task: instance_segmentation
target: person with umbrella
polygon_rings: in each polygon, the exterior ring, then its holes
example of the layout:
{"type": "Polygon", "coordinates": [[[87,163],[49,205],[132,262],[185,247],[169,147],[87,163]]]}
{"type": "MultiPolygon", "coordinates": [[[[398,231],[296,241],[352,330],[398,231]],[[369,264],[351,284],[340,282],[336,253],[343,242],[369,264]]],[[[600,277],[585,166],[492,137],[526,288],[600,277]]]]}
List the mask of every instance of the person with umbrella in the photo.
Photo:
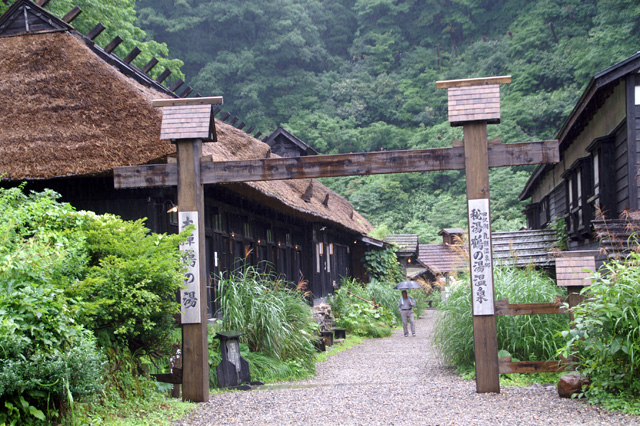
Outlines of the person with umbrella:
{"type": "Polygon", "coordinates": [[[398,289],[402,289],[402,296],[399,300],[398,305],[398,309],[400,310],[403,326],[404,337],[408,337],[408,321],[410,324],[412,334],[415,338],[415,323],[413,309],[416,304],[415,300],[412,297],[408,296],[406,288],[413,288],[414,283],[418,284],[418,288],[420,288],[419,284],[414,281],[405,281],[398,284],[395,288],[398,289]]]}

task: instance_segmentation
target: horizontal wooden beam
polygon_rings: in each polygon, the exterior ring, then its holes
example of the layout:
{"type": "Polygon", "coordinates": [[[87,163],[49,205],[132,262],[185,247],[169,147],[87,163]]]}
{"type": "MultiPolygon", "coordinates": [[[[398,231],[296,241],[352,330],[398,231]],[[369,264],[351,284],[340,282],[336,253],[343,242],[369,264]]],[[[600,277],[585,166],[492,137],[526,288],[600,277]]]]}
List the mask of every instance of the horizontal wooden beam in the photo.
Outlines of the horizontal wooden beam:
{"type": "Polygon", "coordinates": [[[177,186],[177,173],[178,169],[176,163],[169,163],[167,164],[148,165],[140,166],[120,167],[114,168],[114,188],[120,188],[146,187],[167,186],[177,186]]]}
{"type": "Polygon", "coordinates": [[[511,76],[495,76],[497,77],[474,78],[453,80],[439,81],[436,82],[436,89],[445,89],[457,87],[466,87],[483,85],[507,84],[511,83],[511,76]]]}
{"type": "MultiPolygon", "coordinates": [[[[296,157],[214,162],[201,164],[202,184],[296,179],[397,173],[451,170],[464,170],[464,147],[453,147],[421,150],[401,151],[389,151],[296,157]]],[[[497,167],[525,165],[559,161],[558,145],[557,140],[525,143],[489,145],[489,167],[497,167]]],[[[114,183],[117,188],[161,186],[177,185],[175,164],[125,167],[114,168],[114,183]]],[[[184,100],[196,101],[204,98],[189,98],[184,100]]],[[[170,100],[178,103],[180,99],[170,100]]]]}
{"type": "Polygon", "coordinates": [[[524,361],[512,362],[510,356],[498,359],[498,368],[500,374],[510,374],[517,373],[522,374],[531,373],[558,372],[574,370],[573,361],[565,360],[541,361],[524,361]]]}
{"type": "Polygon", "coordinates": [[[553,303],[533,303],[509,304],[508,298],[495,301],[495,315],[526,315],[549,314],[560,314],[569,313],[568,310],[561,306],[564,301],[559,299],[553,303]]]}

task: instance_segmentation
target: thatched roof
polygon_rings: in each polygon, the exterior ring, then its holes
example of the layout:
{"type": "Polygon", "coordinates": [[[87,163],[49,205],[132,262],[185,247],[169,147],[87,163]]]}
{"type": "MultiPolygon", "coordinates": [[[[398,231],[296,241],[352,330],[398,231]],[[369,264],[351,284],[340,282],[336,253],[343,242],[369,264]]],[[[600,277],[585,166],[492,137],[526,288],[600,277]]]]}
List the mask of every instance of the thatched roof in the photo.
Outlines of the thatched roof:
{"type": "MultiPolygon", "coordinates": [[[[175,154],[175,147],[168,141],[160,141],[161,112],[151,106],[151,100],[168,97],[166,91],[160,92],[124,75],[90,49],[82,35],[66,32],[57,32],[0,38],[0,115],[0,177],[9,180],[29,180],[82,175],[110,174],[113,167],[166,162],[167,157],[175,154]]],[[[349,203],[316,180],[304,179],[227,185],[234,191],[278,210],[313,220],[330,221],[349,230],[364,234],[372,229],[371,224],[354,210],[349,203]]],[[[204,153],[213,156],[214,160],[229,160],[269,157],[269,146],[226,123],[216,120],[218,142],[205,144],[204,153]]]]}
{"type": "Polygon", "coordinates": [[[67,32],[50,33],[0,38],[0,98],[4,100],[0,105],[0,171],[9,179],[44,179],[58,176],[90,174],[108,171],[119,165],[142,164],[170,153],[176,149],[167,141],[158,141],[161,113],[151,106],[150,101],[156,96],[152,90],[125,77],[112,67],[107,65],[77,38],[67,32]]]}

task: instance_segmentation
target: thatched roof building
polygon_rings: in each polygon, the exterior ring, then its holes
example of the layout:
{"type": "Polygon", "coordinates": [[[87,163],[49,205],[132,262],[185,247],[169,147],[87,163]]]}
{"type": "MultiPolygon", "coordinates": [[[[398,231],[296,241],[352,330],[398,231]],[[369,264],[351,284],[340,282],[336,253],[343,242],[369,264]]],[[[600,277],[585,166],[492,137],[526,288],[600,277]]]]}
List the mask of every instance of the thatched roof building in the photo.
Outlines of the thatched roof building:
{"type": "MultiPolygon", "coordinates": [[[[66,23],[28,0],[18,0],[0,19],[0,144],[0,184],[7,186],[28,180],[30,189],[52,188],[61,193],[64,199],[80,208],[119,214],[126,219],[148,217],[147,225],[156,232],[173,232],[175,224],[165,212],[175,199],[175,187],[116,190],[113,186],[113,168],[121,166],[168,163],[175,157],[175,145],[160,139],[161,111],[151,106],[152,100],[179,96],[126,59],[120,59],[66,23]]],[[[344,199],[313,178],[296,180],[207,185],[205,189],[205,209],[212,274],[233,266],[235,258],[252,255],[255,263],[266,259],[291,281],[307,280],[317,297],[325,296],[342,276],[361,276],[364,272],[359,262],[365,248],[373,243],[366,235],[373,226],[344,199]]],[[[256,159],[274,156],[267,144],[221,120],[216,119],[217,142],[203,144],[203,153],[214,161],[256,159]]]]}

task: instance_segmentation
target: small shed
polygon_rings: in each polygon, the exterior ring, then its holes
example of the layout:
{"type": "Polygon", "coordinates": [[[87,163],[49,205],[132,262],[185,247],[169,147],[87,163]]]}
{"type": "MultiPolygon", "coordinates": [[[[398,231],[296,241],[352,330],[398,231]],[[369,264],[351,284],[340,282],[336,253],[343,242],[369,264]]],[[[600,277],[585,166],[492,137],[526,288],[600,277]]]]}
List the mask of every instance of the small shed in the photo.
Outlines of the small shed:
{"type": "Polygon", "coordinates": [[[282,157],[298,157],[318,154],[316,150],[282,127],[280,126],[270,135],[263,140],[266,144],[270,146],[272,153],[276,154],[282,157]]]}

